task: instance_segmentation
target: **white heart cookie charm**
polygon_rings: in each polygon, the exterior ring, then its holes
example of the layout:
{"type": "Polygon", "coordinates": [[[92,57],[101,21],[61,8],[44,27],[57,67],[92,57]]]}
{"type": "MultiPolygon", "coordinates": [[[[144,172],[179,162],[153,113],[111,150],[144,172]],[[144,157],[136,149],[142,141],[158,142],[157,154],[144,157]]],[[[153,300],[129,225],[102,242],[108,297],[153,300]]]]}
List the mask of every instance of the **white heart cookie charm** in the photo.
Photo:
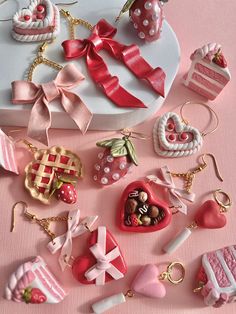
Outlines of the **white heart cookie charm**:
{"type": "Polygon", "coordinates": [[[199,130],[193,127],[182,122],[180,117],[175,113],[171,112],[167,112],[157,120],[154,126],[153,132],[154,148],[156,153],[161,156],[166,157],[177,157],[188,156],[193,154],[200,150],[203,142],[203,138],[199,130]]]}
{"type": "Polygon", "coordinates": [[[32,0],[27,8],[25,8],[15,13],[13,17],[13,25],[12,34],[13,38],[19,41],[26,42],[46,41],[47,40],[53,39],[59,34],[60,30],[60,14],[58,8],[49,0],[32,0]]]}

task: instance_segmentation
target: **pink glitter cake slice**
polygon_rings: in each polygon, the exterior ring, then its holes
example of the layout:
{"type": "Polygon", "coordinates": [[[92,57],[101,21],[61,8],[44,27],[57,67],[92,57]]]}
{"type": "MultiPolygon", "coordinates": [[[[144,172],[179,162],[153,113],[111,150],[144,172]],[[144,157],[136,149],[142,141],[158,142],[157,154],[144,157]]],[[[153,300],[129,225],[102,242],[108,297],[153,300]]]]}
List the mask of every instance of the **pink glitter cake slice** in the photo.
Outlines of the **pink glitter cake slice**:
{"type": "Polygon", "coordinates": [[[66,294],[64,290],[49,270],[46,264],[42,258],[38,256],[31,261],[25,263],[18,267],[18,268],[10,277],[5,289],[5,296],[7,300],[12,300],[16,302],[22,302],[36,304],[40,304],[44,303],[55,304],[61,302],[65,298],[66,294]]]}
{"type": "Polygon", "coordinates": [[[202,258],[202,266],[198,275],[199,286],[203,285],[201,292],[202,296],[203,294],[205,304],[210,306],[219,307],[227,303],[236,302],[236,246],[230,246],[208,253],[204,254],[202,258]]]}
{"type": "Polygon", "coordinates": [[[222,53],[221,49],[221,45],[214,43],[210,43],[198,49],[191,55],[192,64],[188,72],[184,77],[184,85],[188,87],[198,93],[210,100],[214,100],[230,80],[231,76],[228,68],[227,63],[222,53]]]}

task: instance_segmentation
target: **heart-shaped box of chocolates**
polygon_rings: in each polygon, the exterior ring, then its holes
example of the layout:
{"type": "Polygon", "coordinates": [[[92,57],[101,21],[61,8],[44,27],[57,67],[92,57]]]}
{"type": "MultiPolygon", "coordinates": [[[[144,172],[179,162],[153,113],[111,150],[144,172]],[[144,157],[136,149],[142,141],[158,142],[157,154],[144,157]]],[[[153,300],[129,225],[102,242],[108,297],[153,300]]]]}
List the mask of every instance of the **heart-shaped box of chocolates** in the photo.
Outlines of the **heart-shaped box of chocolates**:
{"type": "Polygon", "coordinates": [[[139,232],[143,233],[148,232],[152,232],[163,229],[171,222],[172,214],[170,209],[168,205],[163,201],[159,199],[154,195],[152,190],[150,186],[147,182],[143,181],[135,181],[127,186],[122,195],[119,205],[119,216],[120,226],[121,230],[131,232],[139,232]]]}

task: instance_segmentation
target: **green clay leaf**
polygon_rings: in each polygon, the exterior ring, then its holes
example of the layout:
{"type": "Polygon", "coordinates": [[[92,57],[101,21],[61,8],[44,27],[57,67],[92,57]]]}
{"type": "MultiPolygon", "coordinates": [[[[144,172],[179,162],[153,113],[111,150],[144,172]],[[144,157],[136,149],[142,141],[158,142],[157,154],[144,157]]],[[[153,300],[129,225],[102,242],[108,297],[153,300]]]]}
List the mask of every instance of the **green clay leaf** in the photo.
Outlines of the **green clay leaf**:
{"type": "Polygon", "coordinates": [[[126,139],[126,145],[125,143],[128,153],[128,154],[132,161],[136,166],[138,166],[138,162],[137,157],[135,150],[135,148],[132,142],[128,139],[126,139]]]}
{"type": "Polygon", "coordinates": [[[128,153],[127,149],[124,145],[123,147],[114,149],[112,147],[111,151],[111,155],[114,157],[119,157],[126,156],[128,153]]]}
{"type": "Polygon", "coordinates": [[[129,10],[132,6],[133,4],[136,0],[127,0],[123,7],[122,8],[120,12],[118,18],[117,16],[116,21],[118,21],[122,15],[123,14],[129,10]]]}
{"type": "Polygon", "coordinates": [[[113,142],[117,140],[121,140],[118,138],[114,138],[112,139],[106,140],[98,142],[95,144],[99,147],[111,147],[113,146],[113,142]]]}

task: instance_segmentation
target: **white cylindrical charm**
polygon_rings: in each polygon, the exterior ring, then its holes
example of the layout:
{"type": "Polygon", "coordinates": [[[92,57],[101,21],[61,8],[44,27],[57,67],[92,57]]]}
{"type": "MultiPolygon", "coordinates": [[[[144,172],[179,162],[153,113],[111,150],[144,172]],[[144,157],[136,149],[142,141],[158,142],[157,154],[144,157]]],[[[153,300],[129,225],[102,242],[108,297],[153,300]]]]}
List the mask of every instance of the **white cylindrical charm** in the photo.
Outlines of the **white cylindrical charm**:
{"type": "Polygon", "coordinates": [[[92,310],[93,308],[94,313],[98,314],[103,313],[108,310],[114,307],[115,306],[126,302],[126,299],[123,293],[118,293],[120,294],[113,295],[98,302],[92,305],[92,310]]]}
{"type": "Polygon", "coordinates": [[[173,239],[163,248],[164,252],[171,254],[172,253],[178,249],[188,238],[191,234],[192,233],[190,229],[189,228],[185,228],[184,230],[173,239]]]}

